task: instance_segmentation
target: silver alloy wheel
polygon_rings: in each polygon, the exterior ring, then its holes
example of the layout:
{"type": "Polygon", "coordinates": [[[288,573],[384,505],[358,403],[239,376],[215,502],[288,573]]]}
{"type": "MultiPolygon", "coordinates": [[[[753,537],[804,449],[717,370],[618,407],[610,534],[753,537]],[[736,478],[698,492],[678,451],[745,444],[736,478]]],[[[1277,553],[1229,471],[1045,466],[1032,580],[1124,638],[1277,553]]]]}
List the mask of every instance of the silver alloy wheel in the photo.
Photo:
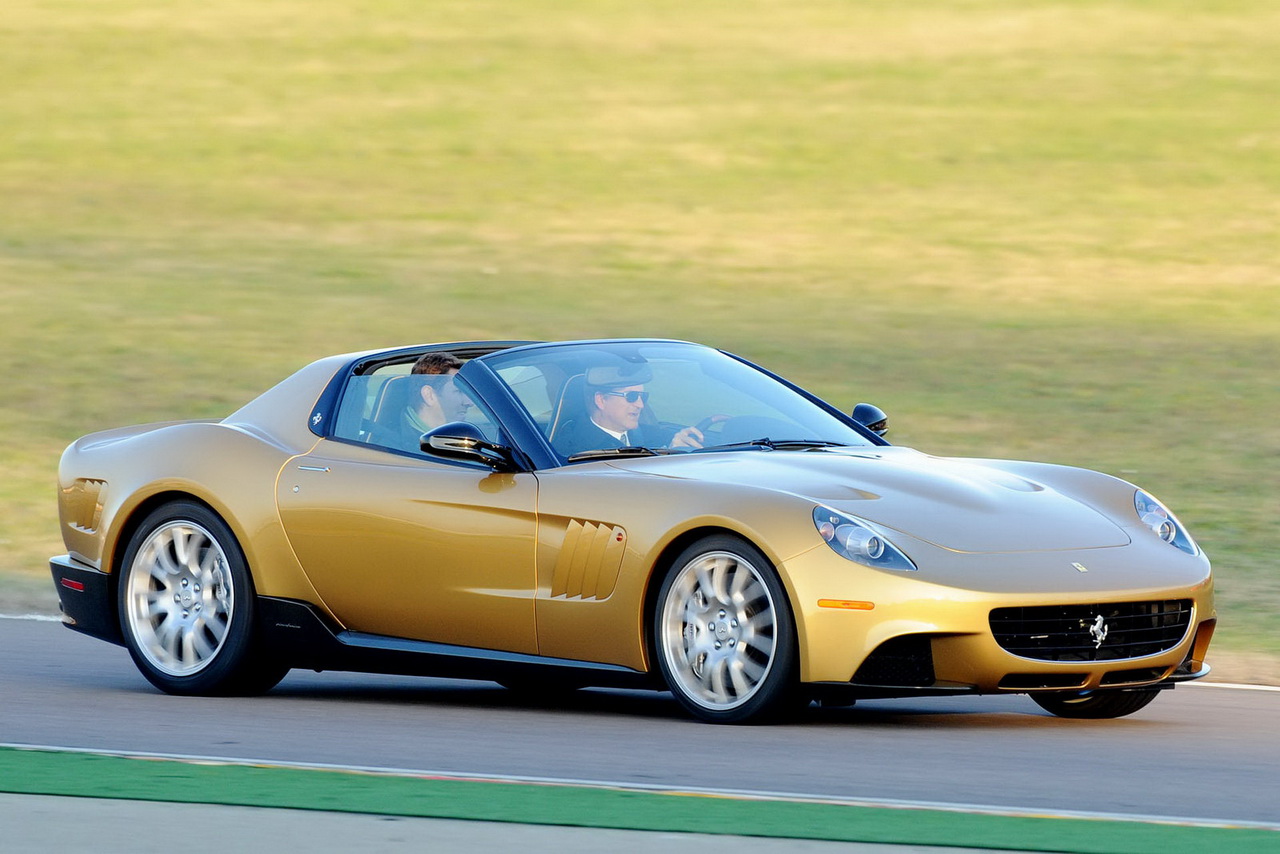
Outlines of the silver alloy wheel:
{"type": "Polygon", "coordinates": [[[699,554],[679,571],[661,605],[660,644],[667,666],[682,693],[691,701],[704,708],[717,711],[735,709],[754,696],[768,676],[776,658],[778,648],[776,606],[759,570],[741,555],[723,550],[699,554]]]}
{"type": "Polygon", "coordinates": [[[233,579],[222,545],[204,528],[188,520],[172,520],[161,525],[148,536],[127,569],[126,607],[128,626],[140,652],[158,671],[173,677],[192,676],[210,665],[226,641],[234,609],[233,579]]]}

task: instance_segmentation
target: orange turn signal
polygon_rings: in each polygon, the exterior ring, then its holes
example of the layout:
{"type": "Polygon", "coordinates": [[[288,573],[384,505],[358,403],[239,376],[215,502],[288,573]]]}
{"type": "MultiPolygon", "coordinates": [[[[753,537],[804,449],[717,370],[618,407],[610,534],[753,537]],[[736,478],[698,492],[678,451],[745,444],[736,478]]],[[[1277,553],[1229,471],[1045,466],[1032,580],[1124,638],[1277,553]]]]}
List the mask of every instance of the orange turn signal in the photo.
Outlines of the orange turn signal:
{"type": "Polygon", "coordinates": [[[820,599],[818,602],[819,607],[849,610],[874,610],[874,602],[848,600],[828,599],[820,599]]]}

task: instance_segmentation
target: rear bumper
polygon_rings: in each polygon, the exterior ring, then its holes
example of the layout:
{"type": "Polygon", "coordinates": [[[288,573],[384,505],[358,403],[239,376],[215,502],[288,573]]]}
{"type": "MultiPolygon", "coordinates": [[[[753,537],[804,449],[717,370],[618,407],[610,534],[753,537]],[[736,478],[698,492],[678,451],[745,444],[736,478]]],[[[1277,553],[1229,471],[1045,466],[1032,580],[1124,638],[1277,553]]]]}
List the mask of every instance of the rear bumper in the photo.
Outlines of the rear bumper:
{"type": "Polygon", "coordinates": [[[124,645],[115,606],[114,586],[110,575],[76,561],[67,554],[51,558],[50,567],[55,587],[59,597],[63,623],[68,627],[96,638],[120,645],[124,645]]]}

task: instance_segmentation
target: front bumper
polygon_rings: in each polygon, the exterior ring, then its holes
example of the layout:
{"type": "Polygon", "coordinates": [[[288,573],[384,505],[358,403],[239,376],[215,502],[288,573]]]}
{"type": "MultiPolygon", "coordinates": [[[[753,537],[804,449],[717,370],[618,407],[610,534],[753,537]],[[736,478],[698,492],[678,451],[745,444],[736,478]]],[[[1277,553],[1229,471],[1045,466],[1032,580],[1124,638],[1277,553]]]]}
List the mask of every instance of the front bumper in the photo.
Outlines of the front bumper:
{"type": "Polygon", "coordinates": [[[819,549],[784,563],[785,580],[795,606],[803,683],[852,686],[865,693],[897,696],[942,692],[1019,693],[1041,691],[1077,691],[1165,685],[1206,676],[1205,657],[1216,621],[1208,562],[1171,574],[1170,587],[1126,586],[1122,562],[1125,549],[1090,554],[1093,573],[1078,573],[1060,558],[1042,571],[1024,556],[957,556],[948,568],[951,579],[985,583],[986,589],[939,583],[924,572],[892,574],[861,569],[845,561],[834,563],[819,549]],[[993,632],[991,612],[1005,607],[1078,606],[1088,603],[1137,603],[1170,599],[1190,602],[1185,631],[1153,654],[1086,660],[1048,660],[1015,654],[1001,647],[993,632]],[[1024,567],[1020,577],[1006,567],[1016,561],[1024,567]],[[1038,581],[1056,571],[1053,587],[1038,581]],[[987,574],[1002,573],[996,584],[987,574]]]}

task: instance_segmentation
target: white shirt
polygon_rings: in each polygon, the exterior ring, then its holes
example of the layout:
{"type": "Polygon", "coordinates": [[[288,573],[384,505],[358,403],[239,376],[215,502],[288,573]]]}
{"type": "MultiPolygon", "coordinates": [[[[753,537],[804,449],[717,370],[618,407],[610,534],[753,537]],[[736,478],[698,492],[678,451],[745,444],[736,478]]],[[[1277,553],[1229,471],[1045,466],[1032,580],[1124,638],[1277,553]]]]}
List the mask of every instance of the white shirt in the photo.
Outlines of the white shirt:
{"type": "Polygon", "coordinates": [[[596,427],[605,432],[620,442],[625,446],[629,444],[626,432],[616,432],[601,425],[592,418],[592,422],[596,427]]]}

